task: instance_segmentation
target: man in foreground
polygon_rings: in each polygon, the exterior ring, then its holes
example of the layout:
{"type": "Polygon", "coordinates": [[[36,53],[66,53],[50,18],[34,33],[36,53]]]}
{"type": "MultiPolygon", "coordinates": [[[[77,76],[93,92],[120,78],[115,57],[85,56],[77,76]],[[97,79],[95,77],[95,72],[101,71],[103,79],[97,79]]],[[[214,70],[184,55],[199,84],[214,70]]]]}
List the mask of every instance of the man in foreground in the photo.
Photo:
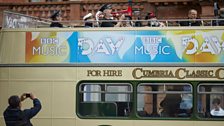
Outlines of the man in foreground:
{"type": "Polygon", "coordinates": [[[9,105],[4,112],[4,117],[6,125],[7,126],[33,126],[31,122],[30,123],[30,119],[34,117],[41,109],[41,104],[39,100],[31,93],[25,93],[20,96],[22,97],[20,97],[16,95],[10,96],[10,98],[8,100],[9,105]],[[21,110],[22,104],[21,102],[28,98],[32,100],[33,100],[33,107],[29,109],[21,110]]]}

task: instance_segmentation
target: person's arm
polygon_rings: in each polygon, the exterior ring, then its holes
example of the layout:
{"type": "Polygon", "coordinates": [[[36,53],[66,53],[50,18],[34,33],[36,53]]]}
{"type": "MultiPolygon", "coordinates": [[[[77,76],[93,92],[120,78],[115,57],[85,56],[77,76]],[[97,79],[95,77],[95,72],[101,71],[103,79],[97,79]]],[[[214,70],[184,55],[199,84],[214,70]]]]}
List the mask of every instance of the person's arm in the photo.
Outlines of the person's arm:
{"type": "Polygon", "coordinates": [[[121,27],[122,25],[122,21],[125,20],[125,15],[123,13],[120,18],[119,19],[119,20],[115,26],[113,27],[121,27]]]}
{"type": "Polygon", "coordinates": [[[29,109],[24,110],[24,111],[26,115],[29,119],[33,117],[40,111],[42,106],[41,107],[41,103],[39,99],[35,97],[31,92],[30,94],[30,99],[34,100],[33,101],[33,107],[29,109]]]}

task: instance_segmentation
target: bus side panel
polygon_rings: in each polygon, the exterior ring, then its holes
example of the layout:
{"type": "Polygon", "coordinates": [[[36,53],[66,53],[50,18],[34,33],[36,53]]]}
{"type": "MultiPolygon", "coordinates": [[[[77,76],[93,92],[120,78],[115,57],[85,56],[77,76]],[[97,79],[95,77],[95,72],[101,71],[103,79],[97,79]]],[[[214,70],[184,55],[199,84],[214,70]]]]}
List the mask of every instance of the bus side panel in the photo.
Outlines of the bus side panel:
{"type": "Polygon", "coordinates": [[[224,125],[224,121],[197,121],[196,123],[195,121],[195,126],[223,126],[224,125]]]}
{"type": "Polygon", "coordinates": [[[182,121],[181,119],[181,121],[167,120],[169,121],[165,120],[158,120],[160,121],[156,120],[137,120],[139,121],[135,121],[135,125],[133,126],[149,126],[150,123],[150,126],[194,126],[194,122],[192,121],[188,121],[190,120],[186,121],[182,121]]]}
{"type": "MultiPolygon", "coordinates": [[[[76,80],[76,68],[68,68],[42,67],[36,68],[38,67],[13,67],[11,68],[0,68],[8,74],[1,73],[0,84],[0,102],[1,100],[0,111],[1,113],[5,110],[8,105],[7,102],[8,97],[12,95],[20,95],[25,92],[33,92],[40,100],[42,104],[42,109],[32,121],[34,125],[49,126],[60,126],[64,124],[67,126],[74,126],[76,118],[75,109],[75,98],[76,96],[75,89],[77,81],[76,80]]],[[[22,104],[22,108],[29,108],[33,105],[31,100],[25,100],[22,104]]],[[[4,121],[2,114],[1,114],[1,126],[5,126],[4,121]]]]}
{"type": "Polygon", "coordinates": [[[25,47],[26,49],[25,42],[25,32],[1,32],[2,36],[0,38],[0,56],[0,63],[4,64],[13,63],[11,64],[20,63],[25,63],[25,47]]]}

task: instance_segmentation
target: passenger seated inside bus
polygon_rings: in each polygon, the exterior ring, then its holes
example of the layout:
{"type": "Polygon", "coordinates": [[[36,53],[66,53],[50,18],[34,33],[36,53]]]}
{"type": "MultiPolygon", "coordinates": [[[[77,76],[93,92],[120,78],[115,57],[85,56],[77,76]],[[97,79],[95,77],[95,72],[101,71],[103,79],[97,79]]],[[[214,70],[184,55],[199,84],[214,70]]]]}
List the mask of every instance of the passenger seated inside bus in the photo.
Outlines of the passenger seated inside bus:
{"type": "Polygon", "coordinates": [[[179,112],[181,100],[181,98],[180,94],[166,94],[165,98],[164,98],[160,104],[160,105],[162,108],[162,109],[161,113],[160,113],[162,117],[177,117],[179,112]]]}
{"type": "Polygon", "coordinates": [[[166,91],[167,91],[166,95],[162,101],[160,102],[161,110],[162,108],[160,115],[163,117],[178,117],[178,116],[180,109],[180,104],[182,100],[181,95],[181,94],[177,92],[180,92],[182,90],[182,86],[176,86],[170,85],[172,86],[167,86],[166,91]],[[176,92],[178,93],[173,93],[176,92]]]}
{"type": "Polygon", "coordinates": [[[220,116],[224,117],[224,111],[221,106],[220,103],[221,103],[219,98],[214,98],[212,102],[212,107],[213,105],[212,111],[211,109],[210,113],[212,117],[216,117],[220,116]]]}

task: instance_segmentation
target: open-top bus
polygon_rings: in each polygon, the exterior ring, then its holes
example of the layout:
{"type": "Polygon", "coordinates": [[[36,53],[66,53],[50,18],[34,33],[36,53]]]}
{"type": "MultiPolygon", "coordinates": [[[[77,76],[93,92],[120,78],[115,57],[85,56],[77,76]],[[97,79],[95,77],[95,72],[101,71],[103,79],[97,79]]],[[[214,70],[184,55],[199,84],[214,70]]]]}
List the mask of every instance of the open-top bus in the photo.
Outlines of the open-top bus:
{"type": "MultiPolygon", "coordinates": [[[[214,108],[213,99],[220,99],[220,107],[224,108],[224,27],[169,27],[161,28],[143,27],[141,28],[94,28],[90,29],[82,28],[39,28],[17,29],[1,29],[0,35],[0,114],[4,111],[7,106],[7,99],[12,95],[19,95],[25,92],[32,92],[42,101],[42,110],[32,121],[35,126],[60,126],[64,125],[69,126],[194,126],[198,125],[209,126],[224,126],[224,115],[220,114],[217,115],[211,112],[214,108]]],[[[24,101],[23,108],[32,107],[32,102],[24,101]]],[[[0,117],[0,125],[5,126],[3,114],[0,117]]]]}

